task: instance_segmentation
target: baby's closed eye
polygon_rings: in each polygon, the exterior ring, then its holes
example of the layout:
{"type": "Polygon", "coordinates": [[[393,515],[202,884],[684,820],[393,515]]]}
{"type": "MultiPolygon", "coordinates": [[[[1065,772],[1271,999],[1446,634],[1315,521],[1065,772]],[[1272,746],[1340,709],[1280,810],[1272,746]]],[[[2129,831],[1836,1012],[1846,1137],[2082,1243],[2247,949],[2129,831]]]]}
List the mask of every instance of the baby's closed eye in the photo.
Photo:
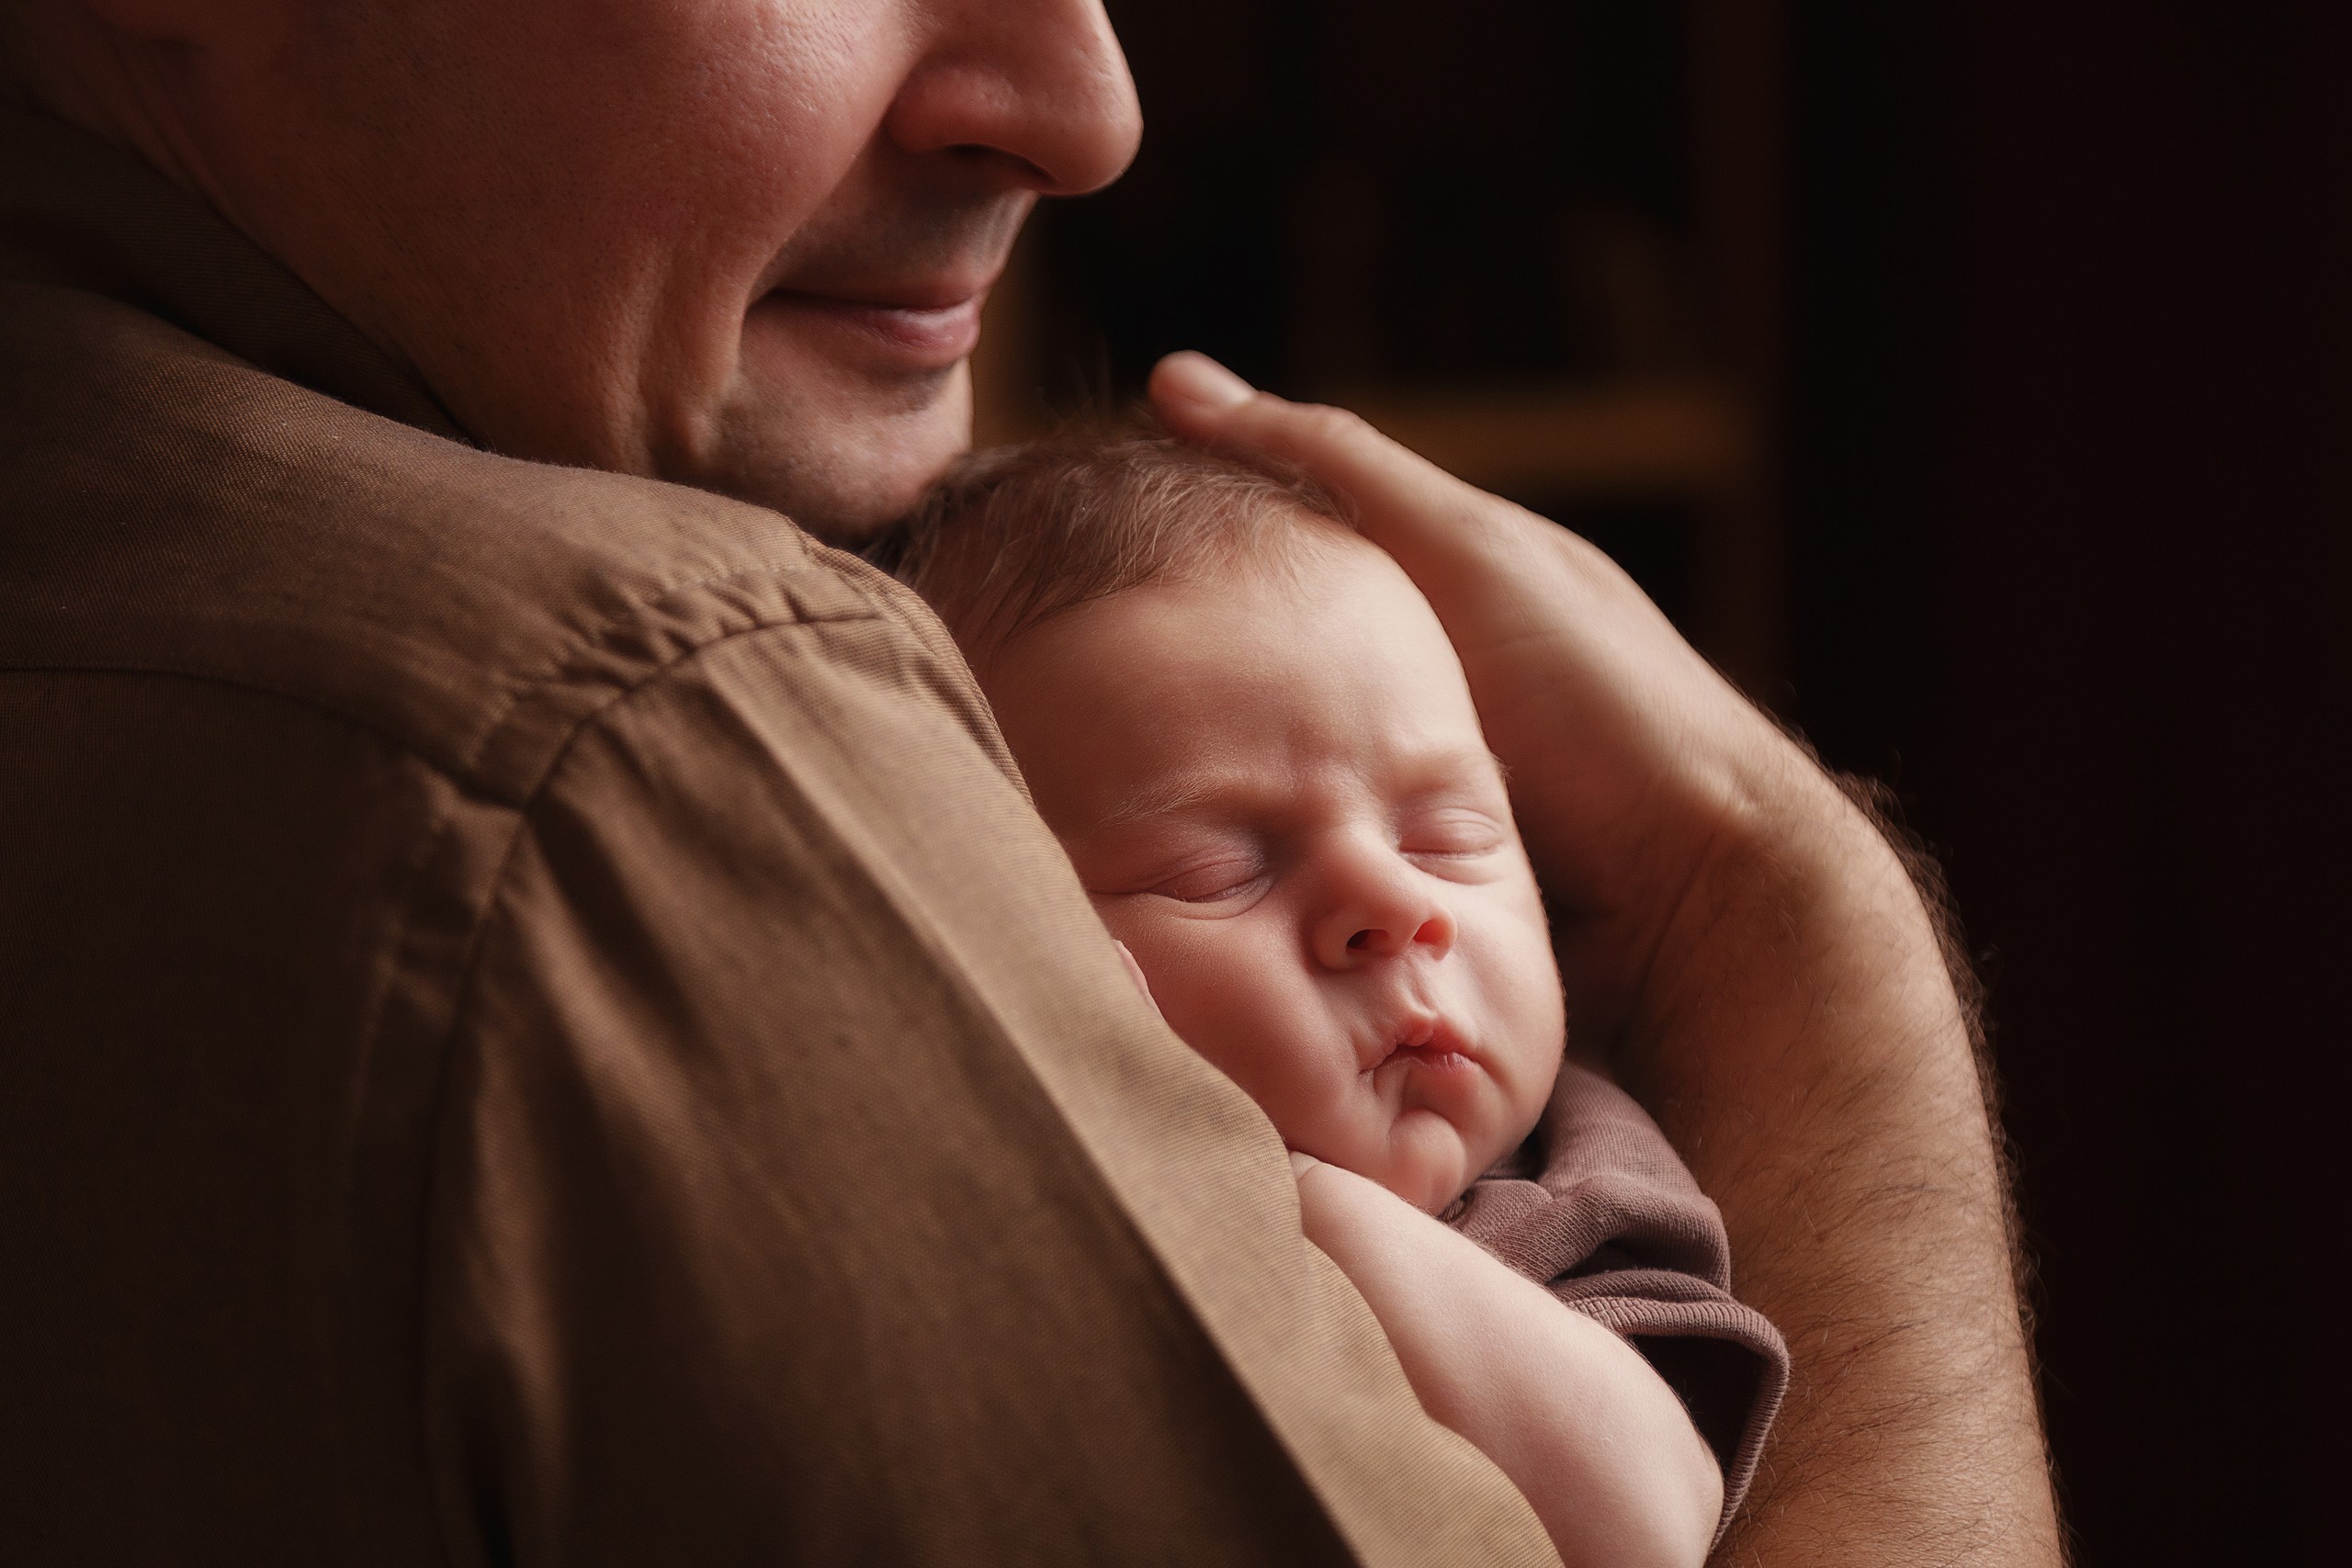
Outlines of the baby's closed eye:
{"type": "Polygon", "coordinates": [[[1398,826],[1399,851],[1410,856],[1442,859],[1456,858],[1470,859],[1496,852],[1509,846],[1513,837],[1504,824],[1485,811],[1458,807],[1417,814],[1398,826]]]}
{"type": "Polygon", "coordinates": [[[1254,856],[1232,855],[1186,867],[1147,889],[1149,894],[1188,904],[1208,904],[1240,898],[1259,889],[1267,877],[1263,864],[1254,856]]]}
{"type": "Polygon", "coordinates": [[[1130,835],[1122,842],[1098,843],[1073,854],[1089,893],[1099,898],[1153,898],[1193,907],[1237,903],[1265,890],[1273,878],[1266,847],[1249,835],[1188,830],[1130,835]]]}

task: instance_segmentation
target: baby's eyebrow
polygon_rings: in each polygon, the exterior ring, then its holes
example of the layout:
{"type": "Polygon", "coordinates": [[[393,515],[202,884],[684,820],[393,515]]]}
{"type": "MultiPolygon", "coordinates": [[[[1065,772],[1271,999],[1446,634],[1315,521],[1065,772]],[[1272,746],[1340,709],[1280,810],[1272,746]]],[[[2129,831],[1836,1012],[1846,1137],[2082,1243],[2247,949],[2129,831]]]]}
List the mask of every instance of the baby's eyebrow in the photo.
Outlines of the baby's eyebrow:
{"type": "Polygon", "coordinates": [[[1493,776],[1508,786],[1511,772],[1499,756],[1483,745],[1437,748],[1409,759],[1406,772],[1425,781],[1414,793],[1429,795],[1445,795],[1490,769],[1493,776]]]}
{"type": "Polygon", "coordinates": [[[1098,818],[1095,826],[1107,829],[1178,813],[1222,794],[1224,780],[1195,773],[1144,784],[1122,797],[1098,818]]]}
{"type": "MultiPolygon", "coordinates": [[[[1181,813],[1203,804],[1242,795],[1257,797],[1259,793],[1252,785],[1212,773],[1193,773],[1142,784],[1117,800],[1093,821],[1096,829],[1112,829],[1181,813]]],[[[1441,750],[1428,754],[1421,761],[1446,773],[1482,763],[1491,766],[1496,779],[1508,787],[1510,771],[1501,759],[1486,747],[1441,750]]],[[[1458,779],[1450,778],[1432,787],[1432,793],[1450,789],[1458,779]]]]}

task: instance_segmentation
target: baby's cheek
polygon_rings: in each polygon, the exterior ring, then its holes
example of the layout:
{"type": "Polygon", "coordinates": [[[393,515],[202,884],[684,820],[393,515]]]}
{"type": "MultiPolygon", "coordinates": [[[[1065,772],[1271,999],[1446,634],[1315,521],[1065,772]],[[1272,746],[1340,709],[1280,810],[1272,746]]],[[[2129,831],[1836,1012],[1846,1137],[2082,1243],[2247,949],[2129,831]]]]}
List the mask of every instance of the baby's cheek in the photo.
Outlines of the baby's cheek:
{"type": "Polygon", "coordinates": [[[1331,1030],[1302,1010],[1298,998],[1241,953],[1223,952],[1193,932],[1170,933],[1164,930],[1147,935],[1144,946],[1129,942],[1171,1029],[1250,1095],[1286,1136],[1296,1137],[1321,1116],[1334,1091],[1319,1066],[1318,1052],[1331,1030]]]}
{"type": "Polygon", "coordinates": [[[1169,1010],[1172,998],[1193,987],[1201,967],[1197,953],[1169,930],[1170,922],[1137,911],[1129,899],[1098,900],[1098,909],[1113,937],[1125,945],[1143,970],[1164,1013],[1169,1010]]]}

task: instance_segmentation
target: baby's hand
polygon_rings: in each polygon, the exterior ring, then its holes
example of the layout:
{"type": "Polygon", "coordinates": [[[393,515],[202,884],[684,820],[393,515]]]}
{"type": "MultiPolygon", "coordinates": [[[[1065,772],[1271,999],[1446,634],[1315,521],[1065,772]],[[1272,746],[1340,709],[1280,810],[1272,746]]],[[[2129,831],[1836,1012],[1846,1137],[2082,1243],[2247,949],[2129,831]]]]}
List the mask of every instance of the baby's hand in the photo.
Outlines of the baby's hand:
{"type": "Polygon", "coordinates": [[[1362,1176],[1293,1150],[1305,1234],[1348,1275],[1385,1330],[1412,1386],[1431,1416],[1472,1441],[1518,1485],[1547,1529],[1567,1568],[1699,1568],[1716,1530],[1723,1503],[1722,1472],[1675,1393],[1625,1340],[1516,1273],[1466,1237],[1362,1176]]]}

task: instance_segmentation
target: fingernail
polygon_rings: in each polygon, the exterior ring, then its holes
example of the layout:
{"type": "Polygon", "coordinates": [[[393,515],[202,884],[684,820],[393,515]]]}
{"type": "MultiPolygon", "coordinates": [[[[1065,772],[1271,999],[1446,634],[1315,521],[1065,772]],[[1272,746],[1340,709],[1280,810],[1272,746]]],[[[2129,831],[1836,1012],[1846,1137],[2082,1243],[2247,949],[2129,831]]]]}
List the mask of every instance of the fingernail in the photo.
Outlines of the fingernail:
{"type": "Polygon", "coordinates": [[[1221,412],[1236,407],[1255,396],[1255,389],[1242,378],[1209,356],[1194,351],[1179,351],[1165,357],[1160,364],[1163,390],[1206,412],[1221,412]]]}

